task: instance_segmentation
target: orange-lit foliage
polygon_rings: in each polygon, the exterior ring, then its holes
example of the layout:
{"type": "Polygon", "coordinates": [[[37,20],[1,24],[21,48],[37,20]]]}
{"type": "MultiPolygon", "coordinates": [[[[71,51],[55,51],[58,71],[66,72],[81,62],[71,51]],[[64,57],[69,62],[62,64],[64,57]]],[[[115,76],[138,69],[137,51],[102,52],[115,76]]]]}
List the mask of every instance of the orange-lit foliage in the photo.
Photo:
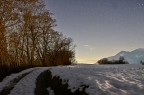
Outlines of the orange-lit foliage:
{"type": "Polygon", "coordinates": [[[49,66],[64,65],[68,65],[73,63],[74,61],[74,46],[72,43],[72,39],[70,38],[64,37],[63,34],[53,30],[53,27],[56,26],[55,21],[56,20],[51,17],[52,14],[48,11],[45,8],[44,2],[40,0],[0,0],[0,73],[3,73],[5,75],[10,74],[8,73],[19,71],[26,68],[38,66],[49,66]],[[2,72],[8,72],[5,74],[2,72]],[[17,68],[18,70],[15,69],[17,68]]]}

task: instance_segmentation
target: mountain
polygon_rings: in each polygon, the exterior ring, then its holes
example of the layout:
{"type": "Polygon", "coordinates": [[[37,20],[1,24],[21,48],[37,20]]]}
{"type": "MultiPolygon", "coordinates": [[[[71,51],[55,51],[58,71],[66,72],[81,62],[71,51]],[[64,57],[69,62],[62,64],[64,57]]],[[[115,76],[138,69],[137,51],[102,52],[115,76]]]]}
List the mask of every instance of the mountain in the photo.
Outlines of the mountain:
{"type": "Polygon", "coordinates": [[[126,60],[127,61],[131,64],[140,63],[140,61],[144,61],[144,48],[141,48],[134,50],[130,52],[131,51],[122,51],[117,54],[114,56],[108,57],[108,60],[118,60],[119,58],[119,57],[123,56],[126,60]]]}

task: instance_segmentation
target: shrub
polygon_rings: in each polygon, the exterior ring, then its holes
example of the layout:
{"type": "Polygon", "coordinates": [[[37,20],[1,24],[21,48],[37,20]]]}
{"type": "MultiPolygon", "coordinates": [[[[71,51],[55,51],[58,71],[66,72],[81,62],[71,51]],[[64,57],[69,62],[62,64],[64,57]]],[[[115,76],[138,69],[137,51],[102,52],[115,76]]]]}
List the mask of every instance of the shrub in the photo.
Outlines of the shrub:
{"type": "Polygon", "coordinates": [[[124,57],[120,57],[119,60],[113,60],[111,61],[106,58],[104,58],[98,61],[97,63],[102,64],[128,64],[128,63],[125,59],[124,57]]]}
{"type": "Polygon", "coordinates": [[[144,62],[142,61],[139,62],[143,65],[144,65],[144,62]]]}
{"type": "Polygon", "coordinates": [[[50,71],[48,70],[40,74],[41,75],[37,78],[35,91],[35,95],[48,95],[49,93],[47,89],[49,87],[54,91],[54,95],[88,95],[85,90],[85,89],[89,87],[89,86],[84,84],[79,87],[83,89],[81,90],[78,88],[75,92],[71,92],[71,90],[67,87],[69,87],[68,82],[68,80],[64,80],[67,82],[65,83],[61,82],[64,81],[58,76],[56,76],[52,77],[52,75],[50,71]]]}

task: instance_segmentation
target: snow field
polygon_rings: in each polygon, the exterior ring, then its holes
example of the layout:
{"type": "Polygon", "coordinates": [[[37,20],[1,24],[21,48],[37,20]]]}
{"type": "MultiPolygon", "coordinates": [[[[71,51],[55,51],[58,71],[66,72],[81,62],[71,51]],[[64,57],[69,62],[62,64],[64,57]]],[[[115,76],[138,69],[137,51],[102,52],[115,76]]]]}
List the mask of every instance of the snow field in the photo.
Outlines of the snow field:
{"type": "Polygon", "coordinates": [[[69,88],[73,93],[76,89],[80,88],[81,85],[90,85],[88,86],[90,87],[86,88],[86,92],[90,95],[143,95],[144,91],[144,67],[141,65],[131,65],[127,64],[129,65],[79,65],[64,67],[60,67],[52,68],[51,71],[53,76],[57,76],[58,75],[64,80],[68,80],[69,88]]]}
{"type": "MultiPolygon", "coordinates": [[[[0,91],[6,86],[8,86],[11,82],[12,80],[25,73],[31,72],[28,74],[15,84],[13,89],[11,90],[9,95],[35,95],[36,82],[39,75],[43,72],[47,70],[50,70],[52,74],[52,77],[58,76],[62,79],[62,83],[64,84],[68,83],[69,87],[67,88],[71,90],[71,92],[75,92],[78,88],[81,92],[84,88],[85,90],[85,92],[89,95],[144,95],[144,66],[139,64],[127,64],[123,65],[78,65],[64,66],[50,67],[52,68],[44,67],[36,68],[25,70],[17,74],[12,74],[12,75],[5,78],[0,84],[0,91]]],[[[54,95],[54,89],[51,89],[51,87],[47,87],[47,92],[48,90],[50,95],[54,95]]]]}

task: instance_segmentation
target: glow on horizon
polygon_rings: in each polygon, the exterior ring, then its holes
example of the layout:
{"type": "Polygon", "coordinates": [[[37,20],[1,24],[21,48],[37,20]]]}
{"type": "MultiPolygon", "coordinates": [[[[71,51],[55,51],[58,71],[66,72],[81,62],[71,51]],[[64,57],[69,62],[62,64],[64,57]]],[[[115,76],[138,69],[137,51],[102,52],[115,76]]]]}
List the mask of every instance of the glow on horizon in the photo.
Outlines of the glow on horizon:
{"type": "Polygon", "coordinates": [[[121,49],[119,48],[111,49],[111,51],[108,50],[110,49],[107,49],[102,52],[95,55],[96,56],[89,57],[91,54],[91,52],[95,52],[98,50],[94,50],[88,53],[87,56],[83,56],[76,54],[76,59],[77,63],[81,64],[82,63],[89,64],[93,64],[97,63],[97,61],[103,58],[107,58],[108,57],[113,56],[122,51],[132,51],[138,48],[136,47],[129,47],[121,49]]]}

